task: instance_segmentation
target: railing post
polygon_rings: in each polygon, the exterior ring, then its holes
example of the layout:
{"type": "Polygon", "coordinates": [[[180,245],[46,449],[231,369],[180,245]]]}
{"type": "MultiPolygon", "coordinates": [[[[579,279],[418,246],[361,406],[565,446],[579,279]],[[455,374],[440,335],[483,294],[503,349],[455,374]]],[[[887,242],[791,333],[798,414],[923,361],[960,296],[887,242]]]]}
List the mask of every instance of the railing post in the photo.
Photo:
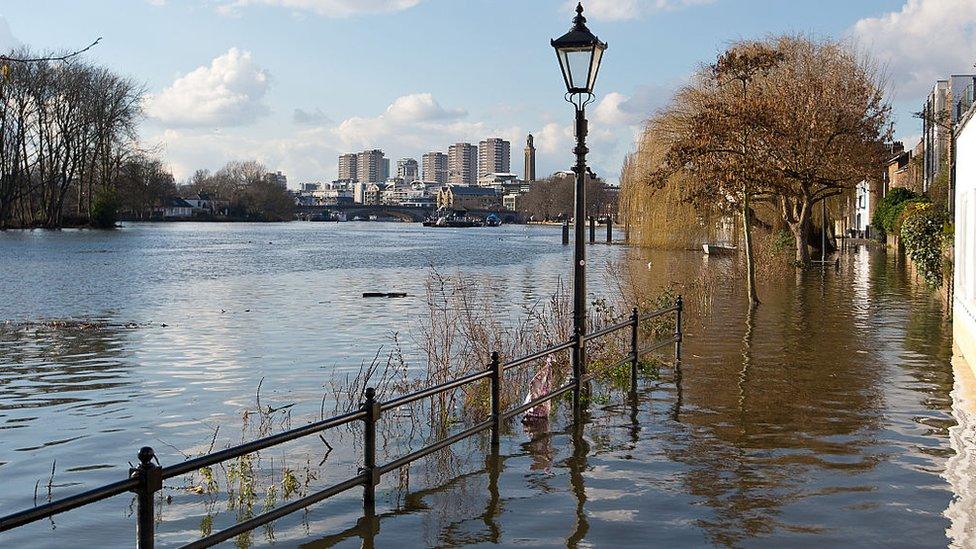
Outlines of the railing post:
{"type": "Polygon", "coordinates": [[[129,477],[139,478],[139,485],[134,491],[137,496],[137,533],[136,548],[141,549],[152,549],[154,545],[154,505],[155,493],[162,488],[162,469],[153,461],[157,459],[153,449],[147,446],[141,448],[138,454],[140,465],[129,470],[129,477]]]}
{"type": "Polygon", "coordinates": [[[638,338],[639,316],[638,307],[632,308],[631,323],[631,392],[636,394],[638,382],[637,375],[639,361],[638,348],[638,338]]]}
{"type": "Polygon", "coordinates": [[[596,221],[594,216],[589,216],[589,240],[591,244],[595,243],[595,227],[596,221]]]}
{"type": "Polygon", "coordinates": [[[683,337],[682,332],[682,322],[683,298],[680,294],[677,298],[675,305],[676,309],[676,317],[674,337],[675,341],[674,346],[674,353],[676,362],[681,360],[681,345],[683,337]]]}
{"type": "Polygon", "coordinates": [[[492,449],[496,449],[499,447],[501,423],[501,370],[498,352],[492,352],[490,365],[491,373],[490,379],[491,385],[491,415],[492,419],[491,440],[492,449]]]}
{"type": "Polygon", "coordinates": [[[380,416],[381,408],[380,403],[375,400],[375,389],[370,387],[365,390],[365,401],[362,408],[366,415],[364,422],[364,471],[366,478],[364,485],[364,509],[369,513],[375,508],[375,488],[379,483],[380,475],[376,465],[376,423],[380,416]]]}

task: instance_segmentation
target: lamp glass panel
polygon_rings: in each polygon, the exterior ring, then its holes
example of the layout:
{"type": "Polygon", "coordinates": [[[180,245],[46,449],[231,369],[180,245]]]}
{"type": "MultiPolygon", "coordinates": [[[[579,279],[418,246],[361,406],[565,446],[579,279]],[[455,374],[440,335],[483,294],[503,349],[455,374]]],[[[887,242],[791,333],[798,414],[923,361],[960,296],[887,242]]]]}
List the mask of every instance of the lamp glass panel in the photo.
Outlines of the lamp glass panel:
{"type": "Polygon", "coordinates": [[[592,92],[594,88],[604,51],[603,47],[598,46],[594,48],[592,61],[589,72],[589,76],[587,85],[587,89],[592,92]]]}
{"type": "Polygon", "coordinates": [[[567,57],[567,51],[564,49],[557,49],[557,56],[567,89],[568,90],[572,90],[572,80],[570,74],[570,66],[567,57]]]}
{"type": "Polygon", "coordinates": [[[571,89],[580,90],[590,90],[589,85],[590,66],[593,52],[593,48],[589,47],[583,48],[566,49],[567,66],[569,70],[569,80],[571,85],[571,89]]]}

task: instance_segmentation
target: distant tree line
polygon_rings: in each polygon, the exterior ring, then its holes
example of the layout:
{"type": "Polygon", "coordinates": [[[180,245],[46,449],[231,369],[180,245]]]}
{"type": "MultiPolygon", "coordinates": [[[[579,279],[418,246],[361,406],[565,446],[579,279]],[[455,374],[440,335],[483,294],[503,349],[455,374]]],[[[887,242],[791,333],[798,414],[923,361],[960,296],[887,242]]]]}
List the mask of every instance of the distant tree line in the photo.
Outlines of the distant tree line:
{"type": "Polygon", "coordinates": [[[257,161],[232,161],[214,173],[204,169],[198,170],[179,189],[181,196],[200,195],[226,204],[226,218],[245,221],[287,221],[293,219],[295,202],[291,195],[286,190],[268,179],[269,170],[257,161]]]}
{"type": "Polygon", "coordinates": [[[264,178],[268,170],[256,162],[232,162],[213,174],[201,170],[183,185],[178,185],[161,160],[141,148],[136,136],[145,90],[132,80],[73,56],[40,55],[26,47],[0,57],[0,229],[12,228],[80,226],[112,227],[121,216],[127,219],[151,219],[159,216],[167,199],[204,193],[226,205],[221,215],[228,220],[291,220],[293,202],[287,191],[264,178]]]}
{"type": "MultiPolygon", "coordinates": [[[[522,196],[517,209],[532,221],[548,221],[567,220],[573,218],[575,195],[575,175],[570,173],[556,173],[544,180],[533,182],[528,193],[522,196]]],[[[616,197],[606,189],[603,179],[586,177],[586,210],[589,215],[600,217],[617,214],[616,197]]]]}

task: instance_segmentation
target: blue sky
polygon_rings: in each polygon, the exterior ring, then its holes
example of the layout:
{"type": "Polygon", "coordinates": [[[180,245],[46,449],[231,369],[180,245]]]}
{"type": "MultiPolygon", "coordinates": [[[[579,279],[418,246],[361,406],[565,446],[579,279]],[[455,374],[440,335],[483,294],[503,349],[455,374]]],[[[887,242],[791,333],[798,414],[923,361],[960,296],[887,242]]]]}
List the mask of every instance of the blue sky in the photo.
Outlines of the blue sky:
{"type": "MultiPolygon", "coordinates": [[[[513,140],[513,170],[521,172],[521,151],[526,133],[535,133],[542,175],[571,165],[571,108],[562,101],[562,84],[548,40],[568,30],[572,6],[564,0],[3,0],[0,4],[0,48],[23,43],[40,49],[81,47],[100,35],[103,39],[89,57],[145,84],[148,94],[142,136],[182,179],[198,168],[216,169],[228,160],[254,158],[288,174],[290,187],[306,181],[335,179],[337,153],[377,146],[393,159],[446,149],[450,143],[499,136],[513,140]]],[[[916,140],[921,127],[910,117],[937,76],[970,71],[976,58],[976,2],[969,0],[823,0],[813,2],[780,0],[585,0],[591,29],[610,44],[598,84],[598,104],[591,108],[591,162],[598,173],[614,180],[641,124],[701,63],[710,61],[732,40],[785,32],[849,38],[885,64],[893,92],[898,136],[916,140]]]]}

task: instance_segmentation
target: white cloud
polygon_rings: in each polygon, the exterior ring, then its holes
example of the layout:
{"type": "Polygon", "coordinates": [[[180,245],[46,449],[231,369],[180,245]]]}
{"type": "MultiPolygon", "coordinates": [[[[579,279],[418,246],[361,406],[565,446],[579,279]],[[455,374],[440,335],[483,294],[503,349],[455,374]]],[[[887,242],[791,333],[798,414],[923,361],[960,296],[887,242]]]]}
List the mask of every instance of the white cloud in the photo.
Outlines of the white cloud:
{"type": "Polygon", "coordinates": [[[971,73],[976,59],[976,3],[972,0],[908,0],[900,11],[888,13],[879,17],[860,19],[851,31],[861,44],[868,47],[878,56],[885,61],[897,93],[909,96],[920,96],[932,87],[937,79],[945,79],[950,73],[971,73]]]}
{"type": "Polygon", "coordinates": [[[387,109],[385,115],[393,120],[406,123],[453,119],[464,117],[467,113],[462,109],[444,109],[433,97],[431,93],[421,93],[402,96],[396,99],[387,109]]]}
{"type": "Polygon", "coordinates": [[[573,147],[574,133],[572,125],[563,125],[555,122],[551,122],[544,125],[540,131],[535,134],[535,144],[539,154],[558,156],[564,154],[569,156],[570,152],[573,147]]]}
{"type": "Polygon", "coordinates": [[[204,168],[215,170],[232,160],[257,160],[273,170],[282,170],[290,176],[290,182],[296,187],[298,182],[331,178],[335,171],[335,160],[339,152],[334,143],[334,137],[328,129],[316,128],[301,131],[284,137],[273,137],[235,132],[212,131],[193,129],[167,129],[158,134],[146,136],[145,142],[159,149],[169,168],[178,180],[186,179],[197,169],[204,168]]]}
{"type": "MultiPolygon", "coordinates": [[[[671,11],[691,6],[711,3],[716,0],[589,0],[584,3],[584,13],[585,17],[608,21],[619,21],[636,19],[662,11],[671,11]]],[[[577,4],[577,0],[571,0],[565,4],[567,9],[574,10],[577,4]]]]}
{"type": "Polygon", "coordinates": [[[594,110],[594,120],[599,124],[609,126],[633,126],[640,125],[654,114],[656,110],[665,105],[671,98],[680,83],[687,80],[683,78],[669,83],[639,86],[632,95],[626,96],[618,92],[610,92],[599,102],[594,110]]]}
{"type": "Polygon", "coordinates": [[[351,117],[341,122],[333,131],[338,138],[350,148],[377,146],[384,142],[409,148],[418,147],[432,147],[439,143],[441,148],[445,148],[446,143],[466,139],[474,140],[480,138],[480,133],[485,131],[485,125],[479,122],[469,122],[462,120],[467,114],[464,109],[446,109],[439,104],[430,93],[419,93],[399,97],[381,114],[375,117],[351,117]]]}
{"type": "Polygon", "coordinates": [[[209,66],[202,66],[175,80],[173,84],[158,94],[147,97],[146,111],[150,116],[171,127],[218,127],[248,124],[268,110],[262,100],[269,86],[269,74],[254,63],[250,52],[231,48],[228,52],[214,59],[209,66]]]}
{"type": "Polygon", "coordinates": [[[238,13],[239,9],[251,5],[264,5],[281,7],[312,12],[324,16],[340,18],[363,14],[375,14],[401,11],[418,5],[422,0],[235,0],[220,5],[218,9],[221,13],[230,14],[238,13]]]}

